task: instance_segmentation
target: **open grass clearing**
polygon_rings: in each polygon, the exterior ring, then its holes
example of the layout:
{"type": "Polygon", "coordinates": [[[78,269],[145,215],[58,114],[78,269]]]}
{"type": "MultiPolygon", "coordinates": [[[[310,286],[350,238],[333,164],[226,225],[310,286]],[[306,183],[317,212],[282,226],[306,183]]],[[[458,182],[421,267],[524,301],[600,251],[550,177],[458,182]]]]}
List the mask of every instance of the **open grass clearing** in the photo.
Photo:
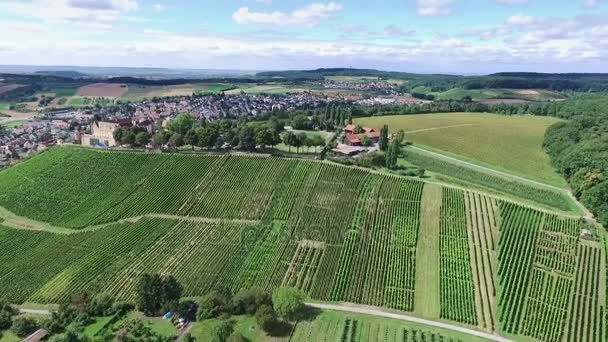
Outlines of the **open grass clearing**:
{"type": "Polygon", "coordinates": [[[507,116],[492,114],[464,113],[441,113],[434,114],[384,116],[355,119],[355,123],[361,125],[379,129],[385,124],[389,125],[390,132],[394,133],[402,129],[406,132],[406,140],[435,149],[450,153],[460,158],[547,183],[559,187],[566,187],[565,181],[552,167],[549,159],[542,146],[545,131],[549,126],[561,120],[555,118],[530,116],[507,116]]]}

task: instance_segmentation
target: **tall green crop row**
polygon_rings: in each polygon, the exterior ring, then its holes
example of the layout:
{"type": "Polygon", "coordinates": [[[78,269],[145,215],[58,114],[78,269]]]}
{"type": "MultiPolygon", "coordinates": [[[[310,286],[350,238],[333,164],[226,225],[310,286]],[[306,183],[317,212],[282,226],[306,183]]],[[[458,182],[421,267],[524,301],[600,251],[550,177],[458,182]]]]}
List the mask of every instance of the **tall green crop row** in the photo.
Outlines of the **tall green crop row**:
{"type": "Polygon", "coordinates": [[[537,237],[543,214],[537,211],[510,203],[500,202],[499,206],[501,219],[500,234],[497,257],[498,261],[499,303],[499,319],[505,332],[512,333],[518,332],[527,290],[537,237]]]}
{"type": "Polygon", "coordinates": [[[602,257],[603,252],[600,248],[586,244],[581,244],[578,248],[577,267],[575,284],[574,289],[574,296],[569,309],[570,317],[567,328],[567,334],[564,340],[569,341],[602,341],[605,321],[604,314],[605,309],[604,303],[599,301],[601,295],[599,292],[599,272],[606,272],[601,269],[602,257]]]}
{"type": "Polygon", "coordinates": [[[471,268],[466,220],[465,215],[464,192],[444,187],[441,208],[439,244],[440,248],[440,317],[477,326],[477,317],[475,303],[475,290],[471,268]]]}

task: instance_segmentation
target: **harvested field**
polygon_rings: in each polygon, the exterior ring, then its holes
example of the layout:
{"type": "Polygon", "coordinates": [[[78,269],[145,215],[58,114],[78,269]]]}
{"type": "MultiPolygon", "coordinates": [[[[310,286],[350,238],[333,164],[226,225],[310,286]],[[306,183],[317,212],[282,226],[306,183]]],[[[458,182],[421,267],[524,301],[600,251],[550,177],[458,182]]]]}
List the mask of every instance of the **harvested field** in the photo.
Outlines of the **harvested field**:
{"type": "Polygon", "coordinates": [[[95,83],[90,85],[84,86],[78,89],[77,96],[86,97],[120,97],[124,95],[128,92],[129,88],[126,84],[95,83]]]}
{"type": "Polygon", "coordinates": [[[22,85],[16,84],[10,84],[8,85],[0,85],[0,94],[2,94],[18,88],[21,87],[22,87],[22,85]]]}

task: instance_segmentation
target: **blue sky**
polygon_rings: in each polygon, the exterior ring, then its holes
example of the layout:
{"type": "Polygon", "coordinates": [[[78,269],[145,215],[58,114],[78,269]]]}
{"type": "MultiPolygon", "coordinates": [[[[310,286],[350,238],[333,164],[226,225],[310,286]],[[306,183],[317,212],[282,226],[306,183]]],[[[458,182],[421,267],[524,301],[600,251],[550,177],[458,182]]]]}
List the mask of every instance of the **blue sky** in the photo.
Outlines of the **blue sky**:
{"type": "Polygon", "coordinates": [[[415,72],[443,72],[473,74],[507,71],[570,72],[608,72],[608,0],[395,0],[375,1],[353,0],[172,0],[0,0],[0,29],[4,33],[0,43],[0,64],[114,66],[260,70],[297,69],[346,66],[415,72]]]}

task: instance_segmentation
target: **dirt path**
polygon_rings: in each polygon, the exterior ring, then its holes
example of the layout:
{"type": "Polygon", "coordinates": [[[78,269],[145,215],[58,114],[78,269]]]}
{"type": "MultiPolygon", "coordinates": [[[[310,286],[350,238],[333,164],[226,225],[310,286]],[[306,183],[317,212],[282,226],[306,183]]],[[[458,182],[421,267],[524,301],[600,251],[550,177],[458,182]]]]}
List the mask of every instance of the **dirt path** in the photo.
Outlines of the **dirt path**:
{"type": "Polygon", "coordinates": [[[24,309],[20,308],[18,309],[19,313],[26,314],[45,315],[49,315],[52,313],[48,310],[44,310],[30,309],[24,309]]]}
{"type": "Polygon", "coordinates": [[[480,124],[460,124],[456,125],[442,126],[428,128],[415,130],[404,132],[407,134],[423,132],[430,131],[439,130],[444,129],[461,127],[470,126],[477,126],[480,124]]]}
{"type": "Polygon", "coordinates": [[[330,310],[355,313],[365,314],[411,322],[450,330],[499,342],[511,342],[511,340],[498,335],[490,334],[467,328],[446,323],[429,320],[416,317],[394,313],[386,312],[378,308],[369,307],[345,304],[336,305],[332,304],[306,303],[306,305],[312,307],[324,310],[330,310]]]}
{"type": "Polygon", "coordinates": [[[257,225],[260,221],[255,220],[233,219],[228,219],[201,217],[195,217],[153,213],[134,217],[127,218],[112,222],[91,226],[81,229],[54,226],[44,222],[34,220],[19,216],[0,206],[0,218],[4,220],[0,225],[10,228],[26,230],[42,231],[59,234],[71,234],[94,231],[116,224],[125,223],[135,223],[144,218],[156,218],[203,223],[222,223],[227,222],[246,225],[257,225]]]}
{"type": "Polygon", "coordinates": [[[420,316],[434,319],[440,317],[440,303],[439,299],[440,295],[439,266],[440,261],[439,248],[439,237],[440,209],[442,198],[442,187],[434,184],[425,184],[423,189],[420,212],[420,226],[418,242],[416,250],[416,284],[425,284],[416,288],[414,300],[414,310],[416,314],[420,316]]]}

